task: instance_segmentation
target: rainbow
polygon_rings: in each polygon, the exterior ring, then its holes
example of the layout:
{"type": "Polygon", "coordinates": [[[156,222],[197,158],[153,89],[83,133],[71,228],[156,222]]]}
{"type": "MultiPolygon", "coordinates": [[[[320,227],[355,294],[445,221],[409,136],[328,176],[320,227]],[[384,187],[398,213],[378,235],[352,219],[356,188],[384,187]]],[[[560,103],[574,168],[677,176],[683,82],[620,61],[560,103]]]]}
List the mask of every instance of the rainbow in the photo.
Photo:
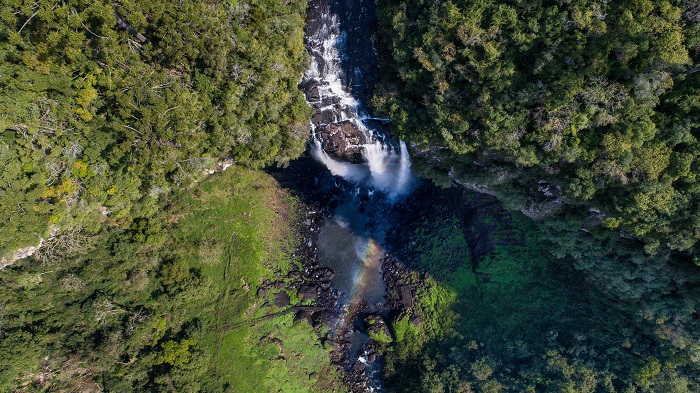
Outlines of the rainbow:
{"type": "Polygon", "coordinates": [[[384,249],[373,239],[370,238],[365,241],[359,240],[357,250],[358,257],[363,261],[363,265],[354,279],[353,285],[353,289],[347,312],[344,319],[346,326],[355,317],[357,312],[365,305],[370,296],[371,291],[376,284],[378,280],[382,280],[381,261],[384,256],[384,249]]]}

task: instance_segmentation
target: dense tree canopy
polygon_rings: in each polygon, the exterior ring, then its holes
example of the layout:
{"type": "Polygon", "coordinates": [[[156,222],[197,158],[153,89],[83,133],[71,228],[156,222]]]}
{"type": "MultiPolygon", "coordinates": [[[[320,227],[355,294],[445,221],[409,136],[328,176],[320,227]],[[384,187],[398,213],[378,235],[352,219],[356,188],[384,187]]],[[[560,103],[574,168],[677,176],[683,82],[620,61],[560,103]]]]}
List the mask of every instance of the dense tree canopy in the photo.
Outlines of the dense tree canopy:
{"type": "Polygon", "coordinates": [[[158,196],[202,177],[220,158],[231,157],[238,163],[256,166],[289,160],[302,152],[307,133],[307,107],[296,85],[305,65],[303,30],[305,1],[245,1],[218,2],[90,1],[53,2],[45,1],[3,1],[0,13],[0,158],[0,222],[0,256],[17,247],[38,242],[39,235],[45,237],[49,223],[61,226],[98,225],[102,214],[116,226],[129,227],[135,217],[148,218],[158,196]]]}
{"type": "MultiPolygon", "coordinates": [[[[562,346],[541,358],[547,365],[545,374],[519,360],[506,360],[515,346],[463,361],[444,358],[477,350],[463,343],[443,345],[436,353],[413,359],[420,383],[412,388],[422,391],[525,391],[532,388],[506,382],[492,370],[516,371],[540,384],[534,391],[693,391],[697,378],[698,350],[697,291],[700,244],[700,189],[697,177],[700,169],[700,4],[695,0],[660,1],[640,0],[607,2],[594,0],[470,1],[378,0],[384,80],[372,100],[376,108],[392,120],[399,135],[411,141],[418,159],[415,166],[426,176],[450,186],[454,181],[475,190],[496,196],[507,205],[541,221],[537,243],[546,245],[543,254],[574,266],[603,295],[629,316],[610,332],[638,332],[646,344],[630,358],[615,365],[588,367],[574,358],[584,352],[562,346]],[[628,367],[633,363],[632,371],[614,370],[616,366],[628,367]],[[624,379],[637,387],[622,387],[624,379]],[[560,371],[565,378],[552,377],[560,371]]],[[[584,359],[602,358],[613,352],[602,355],[584,355],[584,359]]],[[[407,361],[398,355],[390,361],[407,361]]]]}
{"type": "Polygon", "coordinates": [[[696,213],[700,207],[700,195],[696,175],[700,170],[700,100],[700,73],[697,64],[700,54],[700,4],[694,0],[661,1],[641,0],[608,2],[592,0],[560,1],[466,1],[380,0],[379,8],[390,76],[376,95],[373,103],[395,121],[399,133],[412,140],[419,149],[433,149],[426,153],[438,170],[462,180],[494,184],[546,181],[559,187],[565,202],[598,206],[606,216],[602,224],[646,240],[649,253],[662,246],[677,250],[693,250],[700,238],[700,222],[696,213]]]}

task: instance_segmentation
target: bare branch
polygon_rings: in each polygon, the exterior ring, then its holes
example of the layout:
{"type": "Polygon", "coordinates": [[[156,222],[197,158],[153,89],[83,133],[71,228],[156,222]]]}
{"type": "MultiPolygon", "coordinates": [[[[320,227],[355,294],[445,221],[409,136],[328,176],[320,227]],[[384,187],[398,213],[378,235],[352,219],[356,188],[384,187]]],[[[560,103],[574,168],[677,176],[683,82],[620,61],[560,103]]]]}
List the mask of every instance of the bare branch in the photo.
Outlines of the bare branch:
{"type": "Polygon", "coordinates": [[[37,15],[39,11],[37,11],[29,17],[21,27],[18,31],[17,33],[20,33],[33,17],[37,15]]]}

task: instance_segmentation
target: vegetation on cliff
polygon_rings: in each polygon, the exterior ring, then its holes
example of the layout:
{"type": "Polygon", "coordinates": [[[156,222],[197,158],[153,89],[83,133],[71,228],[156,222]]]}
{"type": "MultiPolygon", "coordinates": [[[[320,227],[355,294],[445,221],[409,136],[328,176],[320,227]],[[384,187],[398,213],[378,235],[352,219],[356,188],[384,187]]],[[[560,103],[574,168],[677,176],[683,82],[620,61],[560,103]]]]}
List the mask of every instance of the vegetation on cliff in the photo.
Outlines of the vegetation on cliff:
{"type": "MultiPolygon", "coordinates": [[[[632,354],[604,364],[590,365],[575,356],[583,354],[573,338],[574,326],[559,328],[554,353],[540,352],[546,362],[536,366],[518,355],[518,340],[490,353],[485,360],[468,355],[460,361],[445,352],[469,353],[469,341],[443,345],[429,339],[425,348],[439,348],[425,360],[416,360],[417,370],[447,391],[460,391],[459,380],[479,391],[527,391],[527,385],[538,391],[696,391],[700,344],[697,308],[700,255],[700,196],[697,175],[700,171],[700,3],[694,0],[661,1],[639,0],[604,2],[592,0],[556,1],[467,1],[379,0],[380,38],[384,78],[372,101],[377,109],[392,120],[394,129],[413,144],[418,171],[444,186],[457,182],[471,189],[497,196],[504,204],[541,221],[528,237],[539,254],[517,256],[525,260],[556,260],[563,266],[574,266],[602,296],[591,303],[609,300],[622,315],[617,321],[613,311],[602,312],[611,318],[605,329],[628,336],[637,331],[640,345],[632,343],[632,354]],[[507,384],[482,386],[483,379],[469,370],[484,362],[492,370],[508,370],[507,384]],[[528,374],[514,377],[514,369],[528,374]],[[534,385],[522,384],[531,377],[534,385]]],[[[431,265],[424,258],[440,261],[438,249],[420,249],[414,267],[424,270],[431,265]]],[[[494,269],[506,268],[513,249],[489,257],[494,269]]],[[[479,311],[466,314],[458,325],[482,320],[479,311]]],[[[613,355],[602,347],[586,357],[613,355]]],[[[611,336],[598,335],[594,341],[611,344],[611,336]]],[[[440,268],[432,272],[435,278],[451,276],[440,268]]],[[[430,392],[429,383],[410,386],[430,392]]],[[[488,295],[482,292],[473,304],[479,304],[488,295]]],[[[601,310],[590,313],[590,318],[599,318],[601,310]]],[[[425,240],[423,247],[439,241],[425,240]]],[[[499,296],[509,296],[505,287],[499,296]]]]}
{"type": "MultiPolygon", "coordinates": [[[[566,237],[567,232],[534,221],[517,212],[505,211],[493,197],[473,194],[469,191],[449,190],[425,203],[409,201],[407,209],[420,219],[407,218],[389,236],[389,242],[403,240],[393,254],[411,269],[410,278],[402,284],[415,288],[415,304],[393,315],[389,325],[395,340],[389,344],[378,344],[385,356],[385,381],[388,392],[664,392],[687,393],[699,390],[697,340],[693,332],[693,309],[682,306],[683,299],[667,295],[662,302],[655,290],[665,290],[666,282],[658,282],[653,290],[650,284],[623,282],[616,271],[594,277],[587,271],[576,271],[568,261],[563,262],[557,257],[558,237],[566,237]],[[594,280],[614,281],[632,291],[645,291],[639,297],[619,292],[601,292],[594,280]],[[675,319],[682,308],[689,317],[682,321],[675,319]]],[[[605,264],[605,253],[580,249],[605,264]]],[[[621,256],[630,247],[618,242],[614,247],[621,256]]],[[[698,294],[685,289],[685,300],[692,303],[698,294]]],[[[698,282],[698,272],[687,274],[686,279],[698,282]]],[[[434,191],[420,189],[418,198],[434,191]]]]}
{"type": "Polygon", "coordinates": [[[698,135],[700,124],[700,72],[697,66],[700,56],[700,3],[694,0],[657,1],[641,0],[606,2],[591,0],[561,1],[469,1],[379,0],[382,39],[386,46],[385,69],[389,77],[375,96],[374,104],[394,121],[396,130],[420,149],[432,149],[433,166],[423,172],[434,178],[450,173],[457,179],[504,188],[503,194],[520,194],[522,200],[534,181],[545,181],[558,186],[565,202],[598,207],[606,214],[602,224],[644,239],[649,253],[661,248],[697,251],[700,229],[696,213],[700,207],[697,175],[700,171],[698,135]]]}
{"type": "Polygon", "coordinates": [[[305,1],[262,1],[195,2],[124,1],[3,1],[0,11],[0,159],[3,164],[0,180],[0,258],[16,247],[38,243],[39,237],[48,237],[49,224],[97,233],[104,214],[109,225],[141,233],[143,242],[157,242],[160,228],[151,218],[159,197],[202,178],[206,169],[212,169],[220,158],[231,157],[238,163],[255,166],[290,160],[302,152],[307,134],[309,110],[296,85],[305,66],[306,55],[303,43],[305,1]]]}

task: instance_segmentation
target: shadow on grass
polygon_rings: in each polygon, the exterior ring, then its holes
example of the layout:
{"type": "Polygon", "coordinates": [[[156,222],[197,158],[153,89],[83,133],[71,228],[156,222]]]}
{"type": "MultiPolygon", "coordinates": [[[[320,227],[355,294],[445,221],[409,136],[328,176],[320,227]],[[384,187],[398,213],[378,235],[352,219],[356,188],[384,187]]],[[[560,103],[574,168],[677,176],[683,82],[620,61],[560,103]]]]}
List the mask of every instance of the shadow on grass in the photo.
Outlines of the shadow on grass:
{"type": "Polygon", "coordinates": [[[643,347],[650,342],[631,327],[627,316],[586,282],[582,273],[578,272],[566,261],[556,259],[536,223],[519,214],[505,211],[493,198],[458,189],[436,191],[429,185],[422,185],[411,199],[397,208],[400,225],[396,225],[388,237],[388,247],[407,267],[425,278],[413,281],[416,288],[416,304],[411,311],[393,316],[392,328],[398,341],[384,348],[386,385],[388,391],[468,391],[467,386],[483,391],[497,391],[501,389],[541,391],[559,386],[574,386],[582,392],[586,383],[601,386],[606,383],[621,384],[612,374],[625,375],[637,361],[632,346],[643,347]]]}

